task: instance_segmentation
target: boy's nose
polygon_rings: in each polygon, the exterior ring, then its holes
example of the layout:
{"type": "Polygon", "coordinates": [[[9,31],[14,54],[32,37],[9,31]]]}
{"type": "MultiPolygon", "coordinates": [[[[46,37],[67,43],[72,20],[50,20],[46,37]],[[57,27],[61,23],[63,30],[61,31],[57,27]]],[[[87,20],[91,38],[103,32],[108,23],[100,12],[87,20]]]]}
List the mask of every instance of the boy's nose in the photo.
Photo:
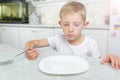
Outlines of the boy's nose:
{"type": "Polygon", "coordinates": [[[71,26],[69,26],[69,32],[73,32],[73,27],[71,26]]]}

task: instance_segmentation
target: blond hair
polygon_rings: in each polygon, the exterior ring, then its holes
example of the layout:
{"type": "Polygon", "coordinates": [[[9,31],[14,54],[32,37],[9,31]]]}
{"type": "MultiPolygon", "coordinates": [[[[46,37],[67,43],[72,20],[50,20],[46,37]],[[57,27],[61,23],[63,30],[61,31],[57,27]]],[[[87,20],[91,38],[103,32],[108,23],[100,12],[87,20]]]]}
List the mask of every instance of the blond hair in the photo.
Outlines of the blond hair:
{"type": "Polygon", "coordinates": [[[86,9],[84,5],[85,4],[79,3],[81,2],[71,1],[73,2],[69,2],[62,7],[60,11],[60,15],[59,13],[60,19],[62,15],[67,14],[72,14],[78,12],[80,12],[80,14],[83,18],[84,22],[86,19],[86,9]]]}

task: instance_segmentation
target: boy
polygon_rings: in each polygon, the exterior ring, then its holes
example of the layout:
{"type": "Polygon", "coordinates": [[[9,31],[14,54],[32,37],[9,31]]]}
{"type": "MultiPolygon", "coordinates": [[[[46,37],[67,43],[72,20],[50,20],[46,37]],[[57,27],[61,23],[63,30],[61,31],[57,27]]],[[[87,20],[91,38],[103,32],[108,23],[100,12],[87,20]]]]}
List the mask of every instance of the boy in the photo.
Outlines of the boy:
{"type": "Polygon", "coordinates": [[[40,46],[38,47],[43,47],[50,46],[55,49],[56,49],[56,51],[61,53],[64,54],[72,54],[77,55],[83,57],[90,57],[99,58],[100,56],[96,41],[93,39],[89,37],[85,36],[81,33],[84,28],[88,25],[88,22],[86,22],[86,10],[85,6],[81,3],[77,2],[70,2],[66,4],[61,8],[60,14],[60,18],[59,25],[61,26],[64,33],[65,34],[57,35],[52,37],[46,38],[48,39],[35,40],[27,42],[26,47],[30,50],[28,51],[27,51],[26,55],[28,59],[33,59],[37,58],[39,54],[38,53],[33,47],[33,45],[37,44],[40,46]]]}
{"type": "Polygon", "coordinates": [[[35,44],[40,44],[40,47],[46,46],[50,46],[49,45],[53,48],[57,50],[56,51],[67,54],[73,54],[81,56],[85,56],[98,57],[96,58],[100,57],[100,56],[97,46],[96,42],[91,38],[87,37],[82,34],[81,33],[82,29],[84,29],[87,25],[88,23],[86,21],[86,10],[84,5],[78,2],[71,2],[63,6],[60,12],[60,19],[59,23],[62,28],[62,29],[64,33],[64,36],[63,34],[61,35],[57,35],[53,37],[47,38],[49,39],[38,40],[32,41],[32,45],[31,42],[28,42],[27,45],[31,44],[31,46],[35,44]]]}

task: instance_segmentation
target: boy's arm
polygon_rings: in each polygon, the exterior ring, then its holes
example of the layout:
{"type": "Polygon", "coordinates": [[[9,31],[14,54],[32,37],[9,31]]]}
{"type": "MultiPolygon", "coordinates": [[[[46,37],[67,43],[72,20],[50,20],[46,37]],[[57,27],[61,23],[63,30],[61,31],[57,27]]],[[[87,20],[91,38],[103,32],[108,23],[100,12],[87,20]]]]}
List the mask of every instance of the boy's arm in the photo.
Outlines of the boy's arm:
{"type": "Polygon", "coordinates": [[[36,59],[37,58],[39,54],[36,50],[36,48],[35,50],[33,46],[36,44],[40,45],[38,46],[40,47],[44,47],[49,46],[48,40],[46,39],[42,39],[40,40],[33,40],[29,41],[26,43],[26,47],[28,50],[26,52],[26,57],[31,60],[36,59]]]}
{"type": "Polygon", "coordinates": [[[36,44],[38,44],[40,48],[41,47],[45,47],[49,46],[48,39],[46,38],[47,39],[34,40],[29,41],[26,43],[26,47],[28,50],[31,46],[32,47],[36,44]]]}

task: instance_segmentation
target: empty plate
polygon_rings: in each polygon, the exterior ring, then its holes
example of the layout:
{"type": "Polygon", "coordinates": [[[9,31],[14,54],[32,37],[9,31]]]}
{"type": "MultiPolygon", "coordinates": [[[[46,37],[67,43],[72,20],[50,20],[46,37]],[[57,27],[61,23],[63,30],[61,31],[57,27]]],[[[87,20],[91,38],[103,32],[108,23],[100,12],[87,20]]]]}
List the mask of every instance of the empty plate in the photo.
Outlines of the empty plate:
{"type": "Polygon", "coordinates": [[[50,74],[61,75],[76,74],[84,72],[88,70],[89,66],[88,62],[83,58],[77,57],[79,56],[67,55],[53,55],[55,56],[50,56],[45,58],[41,60],[39,64],[39,68],[42,72],[50,74]]]}

